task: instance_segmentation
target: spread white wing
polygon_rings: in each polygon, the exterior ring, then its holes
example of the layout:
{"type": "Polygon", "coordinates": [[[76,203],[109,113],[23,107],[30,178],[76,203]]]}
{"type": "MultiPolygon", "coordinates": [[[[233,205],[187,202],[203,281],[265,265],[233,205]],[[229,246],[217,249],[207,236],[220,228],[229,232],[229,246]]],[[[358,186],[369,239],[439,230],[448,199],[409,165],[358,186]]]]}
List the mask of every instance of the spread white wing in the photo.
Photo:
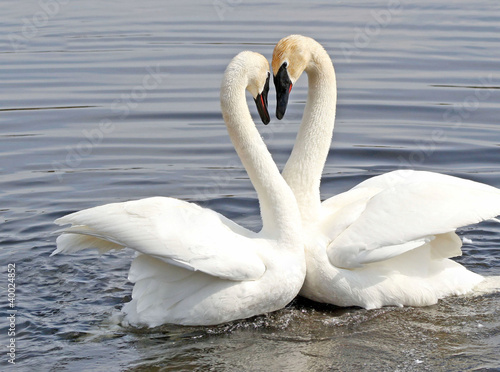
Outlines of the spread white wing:
{"type": "MultiPolygon", "coordinates": [[[[343,268],[354,268],[391,258],[430,242],[442,234],[454,233],[457,228],[490,219],[500,214],[500,192],[496,188],[472,181],[435,173],[419,171],[396,171],[368,179],[349,191],[326,200],[322,205],[329,216],[323,222],[323,230],[331,239],[327,252],[330,262],[335,266],[343,268]]],[[[438,257],[453,257],[461,254],[461,241],[452,238],[449,245],[437,245],[440,252],[433,252],[438,257]]]]}
{"type": "Polygon", "coordinates": [[[128,247],[146,255],[157,258],[167,263],[194,271],[198,270],[223,279],[239,281],[244,280],[256,280],[262,276],[266,268],[258,254],[259,249],[270,243],[258,238],[257,234],[238,225],[216,212],[178,199],[163,197],[154,197],[141,200],[109,204],[88,209],[65,216],[55,221],[59,225],[71,224],[57,240],[57,248],[53,253],[72,252],[87,248],[97,248],[103,251],[128,247]]]}

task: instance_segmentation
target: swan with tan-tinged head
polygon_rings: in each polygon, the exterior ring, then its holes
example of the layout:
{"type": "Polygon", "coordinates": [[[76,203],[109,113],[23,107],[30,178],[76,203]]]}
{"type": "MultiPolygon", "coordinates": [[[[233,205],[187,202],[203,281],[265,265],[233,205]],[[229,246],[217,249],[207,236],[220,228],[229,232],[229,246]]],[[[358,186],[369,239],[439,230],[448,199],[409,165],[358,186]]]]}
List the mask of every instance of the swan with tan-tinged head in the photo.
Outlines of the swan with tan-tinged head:
{"type": "Polygon", "coordinates": [[[454,231],[459,227],[490,219],[500,214],[500,190],[484,184],[430,172],[403,170],[388,173],[368,179],[352,189],[321,202],[319,190],[321,175],[330,147],[336,108],[336,78],[331,59],[321,45],[313,39],[298,35],[291,35],[278,42],[273,53],[272,66],[277,97],[276,114],[279,120],[284,116],[293,86],[305,70],[308,76],[308,97],[295,145],[282,173],[295,195],[300,208],[305,232],[307,272],[305,282],[300,294],[313,300],[343,306],[360,306],[368,309],[391,305],[423,306],[433,304],[443,297],[470,291],[484,279],[449,258],[461,255],[461,241],[454,231]]]}
{"type": "Polygon", "coordinates": [[[252,119],[246,102],[245,91],[249,91],[254,98],[263,122],[268,124],[267,95],[269,87],[269,63],[262,55],[251,52],[241,52],[229,63],[222,82],[220,99],[224,119],[233,144],[258,194],[263,224],[262,230],[257,233],[250,231],[215,212],[181,200],[165,197],[156,197],[133,201],[105,205],[70,214],[55,221],[60,225],[71,224],[57,240],[57,248],[53,254],[61,252],[70,253],[87,248],[98,248],[100,252],[127,247],[139,252],[130,267],[129,280],[135,283],[132,294],[132,300],[123,307],[127,322],[136,325],[156,326],[165,323],[188,325],[213,325],[277,310],[288,304],[299,292],[305,276],[305,263],[300,214],[293,193],[281,176],[258,132],[252,119]]]}

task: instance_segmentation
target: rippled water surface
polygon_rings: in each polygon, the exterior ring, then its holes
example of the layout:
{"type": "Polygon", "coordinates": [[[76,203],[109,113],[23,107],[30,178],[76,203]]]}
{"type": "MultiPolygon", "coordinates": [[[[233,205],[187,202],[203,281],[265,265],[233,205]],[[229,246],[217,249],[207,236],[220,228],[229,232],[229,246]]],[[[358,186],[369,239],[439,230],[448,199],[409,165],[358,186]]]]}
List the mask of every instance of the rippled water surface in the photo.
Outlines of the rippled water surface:
{"type": "MultiPolygon", "coordinates": [[[[342,309],[297,299],[282,311],[215,327],[164,326],[153,329],[124,328],[116,321],[122,305],[130,299],[132,286],[126,279],[133,252],[127,251],[100,256],[92,251],[49,257],[55,246],[54,219],[70,212],[106,203],[160,195],[201,203],[254,230],[260,227],[256,195],[228,139],[218,106],[220,79],[229,60],[238,52],[249,48],[271,58],[274,45],[282,37],[295,32],[316,38],[330,53],[336,68],[339,98],[335,133],[322,184],[323,198],[344,191],[370,176],[401,168],[427,169],[471,179],[500,187],[500,48],[498,36],[500,15],[497,1],[390,1],[258,2],[221,0],[168,2],[156,0],[78,1],[74,0],[20,1],[7,0],[0,2],[0,220],[2,315],[7,307],[7,263],[16,263],[16,366],[8,365],[5,350],[8,328],[4,315],[0,324],[2,370],[93,371],[165,371],[176,370],[253,371],[398,370],[403,371],[500,370],[500,294],[449,298],[427,308],[342,309]]],[[[482,275],[500,276],[500,226],[490,221],[458,231],[466,240],[459,262],[482,275]]],[[[258,127],[281,168],[289,155],[305,103],[307,80],[303,76],[293,91],[286,119],[258,127]]],[[[270,93],[270,111],[275,108],[273,87],[270,93]]]]}

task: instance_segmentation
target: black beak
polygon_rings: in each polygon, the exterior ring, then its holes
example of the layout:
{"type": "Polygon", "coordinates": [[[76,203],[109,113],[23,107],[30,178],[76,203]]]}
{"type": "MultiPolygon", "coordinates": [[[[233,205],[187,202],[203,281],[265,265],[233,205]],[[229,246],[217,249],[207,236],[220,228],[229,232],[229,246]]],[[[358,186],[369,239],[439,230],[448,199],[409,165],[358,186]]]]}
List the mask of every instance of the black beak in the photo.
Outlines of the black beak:
{"type": "Polygon", "coordinates": [[[292,83],[288,75],[287,68],[287,64],[286,62],[281,65],[279,70],[274,77],[274,82],[276,91],[277,101],[276,113],[276,117],[280,120],[282,119],[286,111],[287,106],[290,92],[292,88],[292,83]]]}
{"type": "Polygon", "coordinates": [[[269,80],[270,78],[269,73],[263,90],[255,99],[254,99],[261,119],[264,124],[267,125],[270,121],[270,116],[268,110],[268,102],[269,80]]]}

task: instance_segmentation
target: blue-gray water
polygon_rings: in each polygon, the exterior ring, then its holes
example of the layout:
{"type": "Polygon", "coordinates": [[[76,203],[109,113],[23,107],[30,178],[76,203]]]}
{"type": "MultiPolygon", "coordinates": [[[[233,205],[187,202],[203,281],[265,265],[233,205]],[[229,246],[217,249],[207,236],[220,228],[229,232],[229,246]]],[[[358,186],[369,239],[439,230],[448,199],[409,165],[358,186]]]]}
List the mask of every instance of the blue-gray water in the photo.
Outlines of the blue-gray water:
{"type": "MultiPolygon", "coordinates": [[[[20,1],[7,0],[0,2],[0,209],[1,369],[21,371],[176,371],[180,370],[253,371],[397,370],[401,371],[498,370],[500,366],[500,294],[449,298],[427,308],[342,309],[298,300],[279,312],[216,327],[163,326],[155,329],[126,328],[116,324],[115,315],[132,294],[127,274],[133,253],[128,251],[99,256],[93,251],[49,258],[55,247],[54,219],[70,212],[106,203],[162,195],[201,203],[255,230],[260,226],[256,195],[228,139],[219,108],[219,84],[228,61],[237,53],[248,48],[271,58],[274,45],[282,37],[295,32],[313,37],[324,45],[336,65],[339,99],[335,133],[322,184],[323,198],[344,191],[370,176],[401,168],[424,169],[477,180],[500,188],[500,76],[499,9],[497,1],[379,1],[290,1],[258,2],[221,0],[168,2],[157,0],[94,1],[60,0],[20,1]],[[16,263],[16,366],[7,363],[7,263],[16,263]]],[[[482,275],[500,275],[500,225],[488,222],[458,231],[468,240],[458,261],[482,275]]],[[[292,147],[305,102],[307,85],[305,75],[293,90],[286,119],[258,127],[281,168],[292,147]]],[[[275,110],[274,87],[270,87],[270,112],[275,110]]]]}

